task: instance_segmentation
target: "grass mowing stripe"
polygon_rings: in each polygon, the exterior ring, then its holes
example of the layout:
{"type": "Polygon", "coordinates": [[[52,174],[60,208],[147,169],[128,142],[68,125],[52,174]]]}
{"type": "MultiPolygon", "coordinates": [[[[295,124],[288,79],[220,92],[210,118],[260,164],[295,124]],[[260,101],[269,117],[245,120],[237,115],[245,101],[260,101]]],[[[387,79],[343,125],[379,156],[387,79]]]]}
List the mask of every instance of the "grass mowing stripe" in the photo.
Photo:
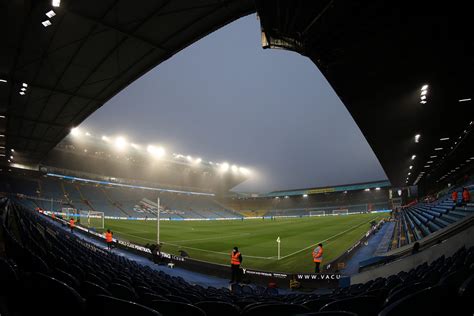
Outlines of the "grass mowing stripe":
{"type": "MultiPolygon", "coordinates": [[[[365,222],[350,228],[333,236],[329,237],[324,240],[318,242],[302,249],[294,252],[288,255],[281,257],[281,260],[299,253],[303,251],[307,250],[319,244],[331,239],[339,236],[343,234],[353,230],[365,224],[370,223],[373,219],[369,220],[371,221],[365,222]]],[[[373,220],[376,220],[380,217],[378,217],[373,220]]]]}
{"type": "MultiPolygon", "coordinates": [[[[178,255],[180,249],[186,249],[190,257],[198,260],[223,264],[229,264],[228,252],[237,245],[244,255],[244,267],[270,271],[290,272],[311,272],[314,268],[313,258],[310,251],[304,251],[313,246],[316,240],[325,241],[325,263],[329,262],[342,254],[364,235],[370,229],[369,220],[380,220],[381,214],[356,214],[348,216],[334,216],[267,220],[261,219],[242,221],[168,221],[161,223],[161,234],[160,239],[166,242],[162,251],[178,255]],[[276,260],[277,250],[276,240],[279,235],[281,239],[281,254],[284,259],[276,260]],[[312,244],[308,247],[303,246],[312,244]]],[[[150,222],[123,220],[106,220],[105,226],[116,232],[126,240],[142,245],[156,242],[156,222],[150,222]]]]}

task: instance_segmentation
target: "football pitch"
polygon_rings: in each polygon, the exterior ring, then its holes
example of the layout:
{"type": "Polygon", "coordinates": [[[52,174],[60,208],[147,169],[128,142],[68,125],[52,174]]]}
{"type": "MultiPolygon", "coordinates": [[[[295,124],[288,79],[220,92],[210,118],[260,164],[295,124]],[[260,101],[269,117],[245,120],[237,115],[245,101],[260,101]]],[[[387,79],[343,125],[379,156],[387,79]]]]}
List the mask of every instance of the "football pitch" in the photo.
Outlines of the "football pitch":
{"type": "MultiPolygon", "coordinates": [[[[177,254],[180,249],[186,251],[190,257],[199,260],[226,265],[230,264],[230,252],[234,246],[239,247],[243,257],[242,267],[252,269],[283,272],[312,272],[314,268],[311,252],[316,244],[320,242],[324,245],[324,264],[336,258],[355,243],[369,230],[371,221],[387,217],[388,213],[375,213],[373,214],[296,218],[278,218],[274,220],[267,219],[195,221],[160,221],[160,240],[163,244],[162,251],[177,254]],[[280,236],[280,261],[277,257],[278,250],[276,240],[280,236]]],[[[150,243],[156,243],[156,221],[107,220],[104,227],[113,231],[114,237],[143,245],[150,243]]]]}

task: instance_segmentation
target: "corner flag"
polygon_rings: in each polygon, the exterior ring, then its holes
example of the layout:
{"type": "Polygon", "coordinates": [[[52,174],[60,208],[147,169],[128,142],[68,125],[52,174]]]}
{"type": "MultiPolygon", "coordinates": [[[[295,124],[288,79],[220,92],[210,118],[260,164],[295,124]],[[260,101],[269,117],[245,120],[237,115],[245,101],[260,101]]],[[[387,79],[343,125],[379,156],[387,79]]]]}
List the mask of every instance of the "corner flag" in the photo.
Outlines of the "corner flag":
{"type": "Polygon", "coordinates": [[[276,241],[279,243],[280,241],[280,237],[278,237],[276,241]]]}

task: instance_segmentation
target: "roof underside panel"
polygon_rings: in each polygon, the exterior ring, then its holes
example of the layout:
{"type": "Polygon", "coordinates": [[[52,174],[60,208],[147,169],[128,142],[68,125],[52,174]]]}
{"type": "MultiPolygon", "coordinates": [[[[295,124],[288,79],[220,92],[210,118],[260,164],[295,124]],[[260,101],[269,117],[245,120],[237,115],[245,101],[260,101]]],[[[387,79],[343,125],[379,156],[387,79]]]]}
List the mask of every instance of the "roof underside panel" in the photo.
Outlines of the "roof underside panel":
{"type": "MultiPolygon", "coordinates": [[[[457,156],[455,140],[467,129],[468,134],[473,115],[472,102],[459,102],[459,99],[472,97],[474,85],[471,79],[474,69],[474,42],[472,36],[474,21],[470,16],[469,6],[464,3],[451,6],[431,1],[348,1],[258,0],[256,4],[263,31],[268,42],[266,47],[291,49],[309,57],[324,74],[355,120],[380,161],[393,185],[415,184],[418,175],[423,172],[420,183],[426,180],[430,183],[437,181],[450,166],[446,163],[448,156],[457,156]],[[421,89],[424,84],[429,84],[426,104],[420,103],[421,89]],[[419,143],[413,142],[416,134],[422,135],[419,143]],[[440,138],[451,138],[448,143],[440,143],[440,138]],[[413,154],[417,158],[412,161],[413,154]]],[[[472,138],[465,138],[464,146],[472,146],[472,138]]],[[[461,159],[467,159],[463,153],[461,159]]]]}
{"type": "Polygon", "coordinates": [[[17,162],[39,162],[68,133],[70,128],[77,125],[111,98],[139,77],[177,52],[224,25],[255,11],[253,1],[227,0],[207,0],[203,1],[189,0],[160,1],[152,0],[101,0],[61,1],[61,8],[52,8],[51,1],[21,0],[1,4],[2,38],[5,44],[0,53],[0,79],[6,79],[6,83],[0,82],[0,115],[6,115],[7,122],[4,128],[6,147],[15,149],[17,162]],[[48,19],[45,14],[53,9],[56,15],[48,19]],[[50,20],[51,25],[46,27],[41,23],[50,20]],[[24,82],[26,91],[21,91],[24,82]]]}

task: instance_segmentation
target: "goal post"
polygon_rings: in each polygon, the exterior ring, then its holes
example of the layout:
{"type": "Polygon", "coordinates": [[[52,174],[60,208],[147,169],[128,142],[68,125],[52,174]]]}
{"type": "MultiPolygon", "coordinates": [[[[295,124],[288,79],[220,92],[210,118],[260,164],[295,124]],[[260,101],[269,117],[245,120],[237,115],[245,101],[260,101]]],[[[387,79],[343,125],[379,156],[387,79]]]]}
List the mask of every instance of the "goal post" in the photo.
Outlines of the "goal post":
{"type": "Polygon", "coordinates": [[[83,226],[83,227],[92,228],[96,228],[103,229],[104,227],[104,212],[92,211],[93,210],[88,210],[86,211],[80,211],[79,218],[79,224],[83,226]]]}
{"type": "Polygon", "coordinates": [[[324,211],[310,211],[309,215],[310,217],[317,216],[325,216],[326,214],[326,212],[324,211]]]}
{"type": "Polygon", "coordinates": [[[332,215],[348,215],[349,211],[348,213],[348,209],[336,209],[338,210],[333,210],[332,213],[332,215]]]}

